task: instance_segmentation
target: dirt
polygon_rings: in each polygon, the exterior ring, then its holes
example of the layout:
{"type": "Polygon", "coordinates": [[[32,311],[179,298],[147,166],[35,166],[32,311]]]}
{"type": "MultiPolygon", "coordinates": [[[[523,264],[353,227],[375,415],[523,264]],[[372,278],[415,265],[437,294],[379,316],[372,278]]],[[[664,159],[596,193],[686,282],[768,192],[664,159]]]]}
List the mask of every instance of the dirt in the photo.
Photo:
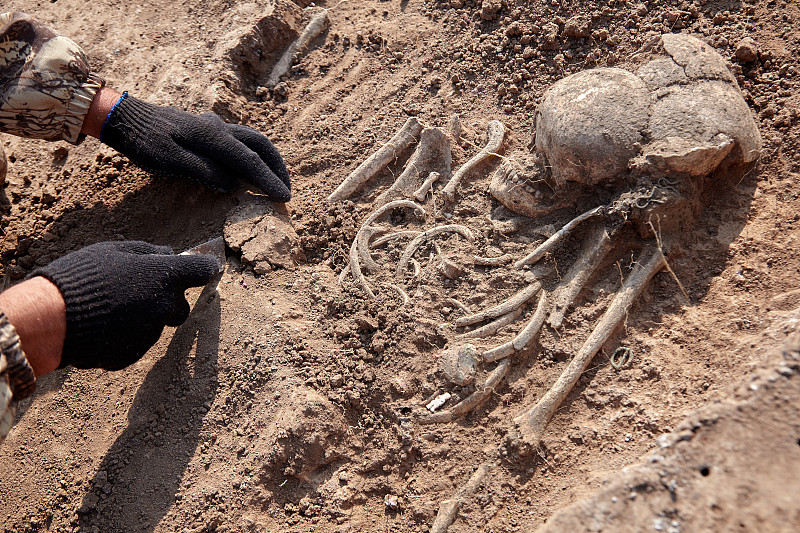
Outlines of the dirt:
{"type": "MultiPolygon", "coordinates": [[[[167,332],[141,361],[121,372],[61,370],[40,379],[36,395],[22,405],[16,427],[0,450],[0,516],[6,531],[429,531],[441,502],[451,497],[484,461],[495,465],[471,498],[463,503],[450,531],[587,530],[798,530],[798,501],[784,498],[797,471],[800,431],[796,366],[780,353],[800,306],[798,115],[800,75],[797,3],[771,1],[523,2],[492,0],[325,2],[331,24],[272,91],[263,87],[273,64],[303,26],[303,8],[292,3],[162,0],[137,3],[21,0],[13,4],[79,42],[110,85],[155,103],[219,115],[261,130],[277,144],[292,174],[294,198],[283,210],[244,188],[225,196],[191,182],[151,177],[93,139],[77,147],[1,137],[9,168],[2,195],[2,273],[7,284],[68,251],[108,239],[141,239],[183,250],[228,230],[230,263],[218,284],[188,293],[195,307],[185,325],[167,332]],[[546,327],[535,347],[513,356],[508,376],[485,403],[454,422],[420,426],[415,413],[443,391],[453,395],[444,408],[472,392],[498,363],[478,363],[474,379],[450,386],[439,369],[439,355],[459,342],[450,296],[478,311],[510,296],[530,281],[531,272],[473,265],[472,256],[524,255],[550,232],[607,195],[602,188],[580,196],[575,206],[535,219],[490,220],[499,203],[488,192],[497,158],[466,177],[449,217],[429,195],[423,219],[401,209],[380,224],[397,229],[426,229],[443,223],[469,226],[475,240],[447,234],[419,252],[423,281],[401,280],[411,301],[408,306],[391,286],[402,247],[396,243],[374,251],[374,259],[390,269],[367,273],[377,297],[370,300],[348,277],[337,283],[357,230],[401,170],[408,152],[343,204],[328,205],[324,200],[354,168],[393,136],[409,116],[444,129],[453,114],[461,115],[462,141],[452,145],[452,169],[458,169],[484,145],[488,119],[501,120],[509,130],[506,153],[533,148],[535,110],[548,86],[568,75],[594,66],[623,66],[653,35],[668,32],[691,33],[716,48],[734,74],[764,138],[762,157],[748,172],[714,174],[697,215],[683,220],[669,264],[687,292],[688,302],[669,272],[658,274],[551,421],[537,455],[518,459],[503,446],[512,418],[545,393],[580,347],[646,242],[633,231],[625,233],[557,331],[546,327]],[[616,371],[608,361],[618,346],[630,347],[633,361],[616,371]]],[[[560,276],[577,255],[587,226],[558,249],[542,268],[560,276]]],[[[472,341],[480,350],[512,338],[521,321],[492,337],[472,341]]]]}

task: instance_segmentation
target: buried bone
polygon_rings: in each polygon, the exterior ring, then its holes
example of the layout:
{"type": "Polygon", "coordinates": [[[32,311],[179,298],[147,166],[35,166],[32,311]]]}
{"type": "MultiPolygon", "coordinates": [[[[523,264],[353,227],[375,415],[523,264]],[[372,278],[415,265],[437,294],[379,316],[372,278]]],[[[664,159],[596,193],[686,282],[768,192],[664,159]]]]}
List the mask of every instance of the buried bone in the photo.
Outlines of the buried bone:
{"type": "Polygon", "coordinates": [[[465,344],[447,349],[440,354],[438,361],[438,367],[446,381],[458,386],[465,386],[471,383],[474,379],[476,373],[478,360],[478,353],[476,347],[471,344],[465,344]]]}
{"type": "Polygon", "coordinates": [[[652,277],[665,266],[665,260],[662,252],[651,245],[648,259],[637,262],[636,266],[616,295],[614,299],[581,348],[557,380],[544,396],[533,406],[514,418],[514,429],[511,441],[518,439],[514,444],[523,447],[525,452],[537,447],[542,437],[545,427],[569,393],[594,356],[624,319],[632,306],[652,277]]]}
{"type": "MultiPolygon", "coordinates": [[[[422,182],[421,177],[428,177],[434,171],[441,176],[449,176],[451,165],[451,149],[449,139],[440,128],[424,128],[421,133],[418,146],[406,164],[405,168],[392,185],[377,198],[376,205],[381,205],[394,199],[417,197],[416,193],[421,189],[422,182]]],[[[427,190],[422,192],[422,198],[417,198],[421,201],[426,197],[427,190]]]]}
{"type": "Polygon", "coordinates": [[[446,200],[450,202],[454,201],[456,192],[459,185],[463,178],[475,168],[493,156],[495,156],[502,145],[505,137],[506,129],[503,123],[496,120],[491,120],[488,125],[488,140],[486,146],[477,154],[468,161],[452,176],[447,184],[442,190],[442,194],[446,200]]]}
{"type": "Polygon", "coordinates": [[[332,203],[345,200],[354,193],[385,168],[417,139],[423,127],[415,117],[410,117],[396,134],[383,146],[363,162],[328,196],[327,200],[332,203]]]}

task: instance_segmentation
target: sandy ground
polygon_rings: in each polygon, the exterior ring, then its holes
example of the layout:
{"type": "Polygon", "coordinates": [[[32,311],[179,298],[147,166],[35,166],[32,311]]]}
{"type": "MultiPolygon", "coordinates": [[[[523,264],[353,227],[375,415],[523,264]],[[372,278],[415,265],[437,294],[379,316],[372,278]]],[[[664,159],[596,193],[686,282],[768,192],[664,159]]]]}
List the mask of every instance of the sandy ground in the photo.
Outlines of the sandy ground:
{"type": "MultiPolygon", "coordinates": [[[[272,66],[303,26],[303,5],[262,1],[35,2],[24,0],[13,3],[82,44],[96,69],[114,86],[146,100],[198,112],[212,111],[267,133],[281,151],[293,176],[294,198],[284,209],[243,188],[228,196],[204,190],[195,183],[151,177],[92,139],[77,147],[1,137],[9,166],[2,197],[2,273],[7,284],[64,253],[104,239],[140,239],[184,249],[227,231],[230,264],[216,285],[189,292],[195,308],[185,325],[171,331],[138,363],[121,372],[61,370],[41,379],[35,396],[23,404],[16,428],[0,450],[0,516],[6,531],[429,531],[439,508],[485,462],[493,467],[461,507],[450,531],[752,531],[800,530],[800,506],[795,498],[800,448],[796,349],[780,349],[795,326],[800,299],[798,240],[798,131],[800,7],[782,1],[520,2],[493,0],[329,2],[330,25],[274,91],[263,88],[272,66]],[[460,343],[451,296],[476,311],[495,304],[525,286],[535,272],[473,265],[472,256],[522,255],[590,204],[595,191],[542,219],[491,220],[499,203],[487,192],[497,157],[466,177],[456,206],[445,214],[435,195],[426,197],[424,218],[399,210],[381,224],[400,230],[461,223],[474,232],[474,241],[447,234],[420,251],[421,278],[404,284],[410,304],[388,285],[403,248],[397,243],[375,250],[374,259],[389,269],[367,274],[377,296],[371,299],[348,277],[338,283],[356,232],[404,164],[407,152],[343,204],[330,205],[324,200],[354,168],[392,137],[411,115],[427,126],[446,127],[453,113],[461,116],[462,140],[452,146],[453,170],[471,158],[486,141],[487,121],[500,119],[509,130],[504,152],[517,153],[531,147],[536,108],[546,88],[570,73],[596,66],[621,66],[655,34],[689,33],[714,46],[734,73],[763,137],[763,154],[755,169],[735,175],[714,175],[696,216],[683,222],[669,263],[687,291],[688,302],[668,272],[657,274],[616,334],[596,357],[549,425],[536,454],[520,457],[505,445],[513,418],[545,392],[578,350],[647,242],[630,231],[616,244],[558,330],[547,327],[533,347],[513,356],[509,373],[486,402],[456,421],[422,426],[417,416],[424,403],[446,391],[453,395],[445,409],[472,392],[499,363],[479,363],[475,381],[459,387],[445,380],[437,362],[444,349],[460,343]],[[629,346],[634,359],[618,371],[608,363],[617,346],[629,346]],[[736,53],[745,37],[754,39],[755,57],[736,53]]],[[[545,261],[557,278],[575,258],[587,226],[545,261]]],[[[536,308],[529,304],[518,322],[475,344],[482,349],[510,339],[536,308]]]]}

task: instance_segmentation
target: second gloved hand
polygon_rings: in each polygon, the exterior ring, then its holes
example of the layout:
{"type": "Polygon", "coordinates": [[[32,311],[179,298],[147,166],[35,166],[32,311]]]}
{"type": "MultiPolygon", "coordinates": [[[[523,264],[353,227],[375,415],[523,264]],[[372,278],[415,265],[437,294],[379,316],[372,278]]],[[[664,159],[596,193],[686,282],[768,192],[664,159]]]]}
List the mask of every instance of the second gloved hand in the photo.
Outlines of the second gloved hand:
{"type": "Polygon", "coordinates": [[[66,331],[61,366],[72,365],[79,368],[102,368],[116,371],[137,361],[160,337],[165,325],[178,326],[187,319],[190,309],[184,293],[187,288],[205,285],[218,274],[218,264],[212,255],[173,255],[168,247],[157,246],[138,241],[122,241],[98,243],[66,255],[33,272],[30,276],[42,276],[54,283],[63,296],[66,306],[66,331]]]}
{"type": "Polygon", "coordinates": [[[127,156],[134,164],[154,174],[184,177],[196,180],[213,189],[228,191],[234,188],[238,177],[258,187],[274,201],[287,202],[291,197],[290,177],[280,154],[267,137],[246,126],[226,123],[214,113],[194,115],[172,107],[156,106],[129,96],[125,92],[110,113],[102,129],[101,141],[127,156]]]}

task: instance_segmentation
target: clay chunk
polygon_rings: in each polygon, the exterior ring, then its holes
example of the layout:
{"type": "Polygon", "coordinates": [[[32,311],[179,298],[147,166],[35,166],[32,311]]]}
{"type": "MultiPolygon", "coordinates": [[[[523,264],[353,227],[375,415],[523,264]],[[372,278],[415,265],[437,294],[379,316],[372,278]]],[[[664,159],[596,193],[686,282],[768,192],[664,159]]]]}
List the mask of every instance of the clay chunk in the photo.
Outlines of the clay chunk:
{"type": "Polygon", "coordinates": [[[249,204],[235,208],[228,216],[224,229],[225,243],[233,250],[241,253],[243,263],[252,265],[256,274],[263,274],[275,268],[295,269],[297,263],[303,259],[298,243],[298,237],[286,214],[278,213],[268,202],[249,204]]]}

